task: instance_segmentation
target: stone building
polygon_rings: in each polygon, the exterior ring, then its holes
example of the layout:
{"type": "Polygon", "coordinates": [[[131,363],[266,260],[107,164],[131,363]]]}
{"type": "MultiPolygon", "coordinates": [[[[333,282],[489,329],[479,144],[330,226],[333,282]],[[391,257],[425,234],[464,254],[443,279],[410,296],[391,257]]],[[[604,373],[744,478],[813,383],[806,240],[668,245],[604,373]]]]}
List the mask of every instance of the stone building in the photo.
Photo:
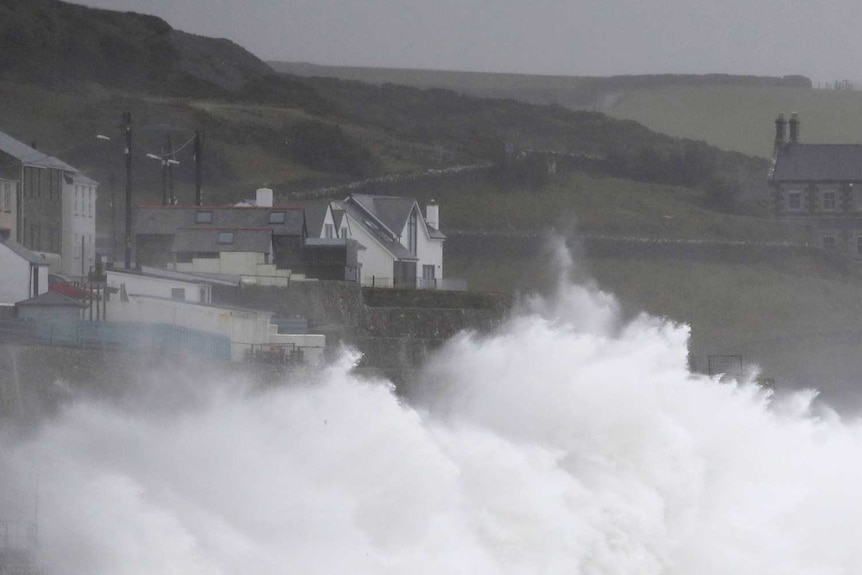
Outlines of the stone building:
{"type": "Polygon", "coordinates": [[[807,223],[811,236],[810,241],[816,246],[862,262],[862,144],[805,144],[800,142],[800,121],[794,113],[787,122],[781,113],[775,122],[775,143],[772,166],[769,176],[769,184],[773,192],[774,212],[777,217],[807,223]]]}

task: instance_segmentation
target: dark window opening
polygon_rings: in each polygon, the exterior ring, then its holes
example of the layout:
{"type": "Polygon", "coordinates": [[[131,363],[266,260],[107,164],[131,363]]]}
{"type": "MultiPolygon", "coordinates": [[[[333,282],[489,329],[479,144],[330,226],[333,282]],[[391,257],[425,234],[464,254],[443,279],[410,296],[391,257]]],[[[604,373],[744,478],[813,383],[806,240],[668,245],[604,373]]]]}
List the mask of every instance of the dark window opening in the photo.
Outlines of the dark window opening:
{"type": "Polygon", "coordinates": [[[270,224],[284,224],[286,216],[285,212],[271,212],[270,215],[270,224]]]}
{"type": "Polygon", "coordinates": [[[232,244],[234,240],[234,232],[219,232],[217,242],[219,244],[232,244]]]}
{"type": "Polygon", "coordinates": [[[210,211],[197,211],[195,218],[195,223],[212,223],[213,219],[213,213],[210,211]]]}

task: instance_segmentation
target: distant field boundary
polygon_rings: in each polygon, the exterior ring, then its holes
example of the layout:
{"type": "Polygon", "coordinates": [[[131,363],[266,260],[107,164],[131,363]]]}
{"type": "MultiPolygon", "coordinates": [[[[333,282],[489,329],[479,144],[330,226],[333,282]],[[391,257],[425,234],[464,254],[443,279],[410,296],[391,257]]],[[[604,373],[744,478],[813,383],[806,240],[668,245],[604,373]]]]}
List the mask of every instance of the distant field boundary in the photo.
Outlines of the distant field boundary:
{"type": "MultiPolygon", "coordinates": [[[[623,257],[677,259],[690,259],[700,261],[719,261],[737,263],[773,262],[780,257],[807,257],[840,271],[846,271],[852,264],[845,259],[808,243],[735,241],[727,240],[699,240],[617,237],[588,234],[567,236],[567,243],[574,251],[583,253],[589,257],[623,257]]],[[[539,255],[543,250],[549,235],[536,233],[472,232],[447,231],[447,248],[457,250],[475,250],[478,254],[488,250],[490,244],[494,244],[504,253],[539,255]]]]}

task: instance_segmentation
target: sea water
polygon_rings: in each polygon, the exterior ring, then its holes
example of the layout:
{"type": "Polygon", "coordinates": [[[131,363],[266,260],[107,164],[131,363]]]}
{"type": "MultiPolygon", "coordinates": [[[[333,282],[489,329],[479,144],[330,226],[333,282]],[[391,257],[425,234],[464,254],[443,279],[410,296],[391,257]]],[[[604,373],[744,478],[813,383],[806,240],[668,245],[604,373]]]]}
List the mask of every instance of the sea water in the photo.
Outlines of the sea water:
{"type": "Polygon", "coordinates": [[[428,362],[410,399],[398,398],[387,381],[362,379],[350,372],[357,358],[349,349],[327,368],[263,390],[237,377],[206,379],[190,373],[152,379],[151,386],[120,401],[77,400],[26,438],[5,439],[0,450],[0,489],[5,493],[37,491],[39,559],[49,575],[513,574],[846,575],[862,570],[862,426],[812,404],[813,393],[798,393],[779,399],[750,381],[722,382],[687,370],[687,327],[647,315],[623,321],[613,297],[590,285],[563,282],[556,297],[529,299],[493,334],[459,334],[428,362]]]}

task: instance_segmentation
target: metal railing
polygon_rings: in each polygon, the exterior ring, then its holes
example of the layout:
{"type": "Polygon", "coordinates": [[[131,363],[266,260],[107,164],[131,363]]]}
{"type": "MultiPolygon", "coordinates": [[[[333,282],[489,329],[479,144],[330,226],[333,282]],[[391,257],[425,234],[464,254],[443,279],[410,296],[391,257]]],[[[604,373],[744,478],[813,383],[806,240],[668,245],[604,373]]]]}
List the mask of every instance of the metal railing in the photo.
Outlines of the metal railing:
{"type": "Polygon", "coordinates": [[[293,365],[302,363],[304,359],[304,350],[292,343],[285,343],[283,344],[251,344],[246,351],[245,358],[246,361],[256,363],[293,365]]]}

